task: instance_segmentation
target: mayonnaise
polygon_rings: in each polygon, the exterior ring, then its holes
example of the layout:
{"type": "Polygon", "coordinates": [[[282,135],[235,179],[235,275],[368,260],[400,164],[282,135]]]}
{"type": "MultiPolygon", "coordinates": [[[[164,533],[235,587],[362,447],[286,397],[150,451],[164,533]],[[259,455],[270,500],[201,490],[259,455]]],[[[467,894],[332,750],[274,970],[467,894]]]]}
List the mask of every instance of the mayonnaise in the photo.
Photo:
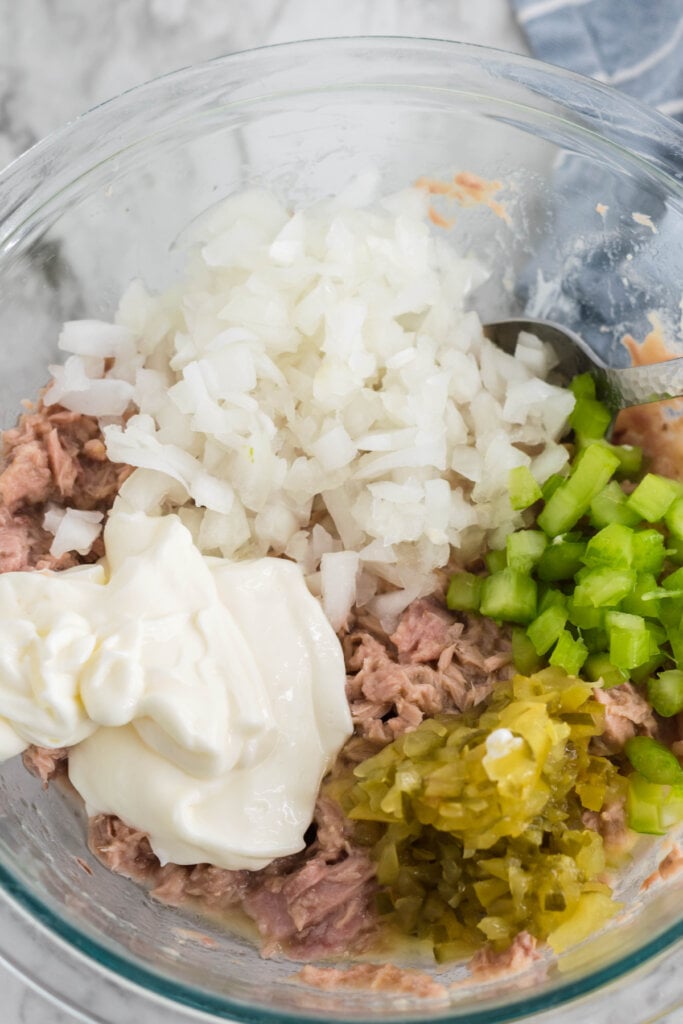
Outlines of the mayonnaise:
{"type": "Polygon", "coordinates": [[[0,756],[10,756],[27,745],[70,746],[69,775],[90,813],[111,813],[149,834],[151,846],[163,862],[206,862],[230,869],[260,869],[273,859],[302,849],[321,780],[352,728],[344,691],[344,663],[338,640],[295,563],[273,558],[234,563],[202,556],[178,517],[115,513],[105,528],[106,557],[100,564],[53,573],[8,573],[0,576],[0,756]]]}

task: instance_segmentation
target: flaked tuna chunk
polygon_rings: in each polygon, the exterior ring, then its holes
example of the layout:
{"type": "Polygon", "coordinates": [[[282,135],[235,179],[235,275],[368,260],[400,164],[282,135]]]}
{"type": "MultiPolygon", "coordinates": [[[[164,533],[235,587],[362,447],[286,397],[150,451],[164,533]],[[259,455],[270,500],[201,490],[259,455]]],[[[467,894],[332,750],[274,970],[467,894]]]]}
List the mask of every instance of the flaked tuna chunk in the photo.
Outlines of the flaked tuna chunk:
{"type": "Polygon", "coordinates": [[[331,865],[321,853],[308,861],[291,875],[280,876],[275,874],[266,877],[244,899],[243,908],[254,920],[263,939],[262,955],[271,956],[283,946],[294,959],[311,959],[359,948],[359,940],[377,923],[370,907],[376,887],[374,866],[364,852],[357,851],[331,865]]]}
{"type": "Polygon", "coordinates": [[[426,663],[437,660],[444,649],[459,638],[465,626],[459,621],[445,608],[432,599],[426,598],[413,601],[401,616],[397,629],[389,638],[391,642],[397,649],[399,663],[426,663]]]}
{"type": "Polygon", "coordinates": [[[416,728],[426,716],[465,710],[479,704],[488,696],[496,682],[510,676],[511,646],[508,636],[491,621],[478,617],[456,616],[431,599],[416,601],[405,610],[395,632],[389,637],[374,623],[366,618],[363,629],[353,629],[342,640],[347,672],[347,694],[357,734],[378,745],[386,744],[402,733],[416,728]]]}
{"type": "Polygon", "coordinates": [[[48,748],[36,746],[29,746],[22,755],[23,764],[28,771],[39,778],[45,787],[56,776],[65,770],[68,757],[68,748],[48,748]]]}
{"type": "Polygon", "coordinates": [[[32,505],[44,503],[49,497],[53,489],[52,475],[45,445],[36,440],[31,439],[22,444],[16,446],[7,464],[0,475],[0,501],[9,509],[15,509],[22,505],[32,505]]]}
{"type": "Polygon", "coordinates": [[[651,707],[647,701],[630,682],[606,690],[598,687],[594,691],[595,698],[605,709],[603,733],[592,743],[597,753],[610,754],[621,752],[627,741],[637,735],[656,736],[658,726],[651,707]]]}
{"type": "Polygon", "coordinates": [[[585,826],[599,833],[602,837],[607,855],[617,855],[628,850],[635,840],[635,834],[628,828],[625,802],[622,798],[610,801],[600,812],[584,811],[582,815],[582,820],[585,826]]]}
{"type": "Polygon", "coordinates": [[[501,952],[497,952],[488,945],[481,948],[472,958],[469,965],[471,973],[479,980],[522,972],[534,962],[541,958],[537,950],[537,941],[529,932],[521,931],[515,938],[509,947],[501,952]]]}
{"type": "Polygon", "coordinates": [[[160,863],[151,848],[146,834],[125,824],[121,819],[111,815],[99,814],[90,819],[89,828],[88,844],[91,850],[110,870],[139,882],[154,883],[160,870],[160,863]]]}

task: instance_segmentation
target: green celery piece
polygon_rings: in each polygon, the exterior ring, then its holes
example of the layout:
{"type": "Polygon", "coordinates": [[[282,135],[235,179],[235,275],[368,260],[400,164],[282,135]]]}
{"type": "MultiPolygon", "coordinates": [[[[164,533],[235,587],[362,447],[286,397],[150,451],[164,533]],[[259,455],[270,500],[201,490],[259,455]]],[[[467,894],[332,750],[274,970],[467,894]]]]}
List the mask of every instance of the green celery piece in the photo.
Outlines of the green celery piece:
{"type": "Polygon", "coordinates": [[[507,560],[506,549],[500,550],[490,550],[485,557],[485,562],[489,573],[494,573],[499,572],[507,566],[507,560]]]}
{"type": "Polygon", "coordinates": [[[577,397],[575,406],[569,418],[569,425],[574,431],[577,437],[589,439],[603,439],[612,420],[612,413],[600,402],[594,398],[582,395],[577,397]]]}
{"type": "Polygon", "coordinates": [[[587,649],[581,638],[574,638],[568,630],[563,629],[549,659],[551,665],[564,669],[568,675],[577,675],[584,663],[588,655],[587,649]]]}
{"type": "Polygon", "coordinates": [[[632,566],[637,572],[651,572],[657,575],[662,571],[666,554],[664,538],[656,529],[644,529],[634,532],[632,542],[633,561],[632,566]]]}
{"type": "Polygon", "coordinates": [[[508,477],[508,487],[511,505],[514,510],[523,510],[529,507],[542,497],[542,490],[527,466],[519,466],[510,470],[508,477]]]}
{"type": "Polygon", "coordinates": [[[626,505],[626,495],[617,481],[612,480],[595,496],[590,505],[590,519],[591,525],[597,528],[601,528],[617,523],[627,526],[636,527],[640,521],[640,516],[626,505]]]}
{"type": "Polygon", "coordinates": [[[603,608],[596,608],[589,606],[577,606],[571,596],[567,603],[568,615],[569,621],[575,626],[582,630],[592,630],[603,629],[605,612],[603,608]]]}
{"type": "Polygon", "coordinates": [[[568,476],[560,473],[555,473],[550,476],[542,486],[542,495],[544,502],[548,502],[557,489],[564,483],[568,476]]]}
{"type": "Polygon", "coordinates": [[[608,630],[615,627],[637,631],[644,631],[646,627],[645,619],[641,616],[616,610],[608,610],[605,614],[605,625],[608,630]]]}
{"type": "Polygon", "coordinates": [[[626,755],[635,771],[649,782],[661,785],[683,785],[683,771],[675,755],[663,744],[656,740],[646,736],[636,736],[627,741],[624,748],[626,755]]]}
{"type": "Polygon", "coordinates": [[[583,558],[584,565],[591,567],[605,567],[611,569],[630,569],[633,561],[633,544],[634,530],[624,525],[614,523],[600,530],[588,541],[583,558]]]}
{"type": "Polygon", "coordinates": [[[506,568],[484,579],[482,590],[480,608],[481,614],[494,619],[525,624],[535,618],[537,601],[537,586],[533,579],[510,568],[506,568]]]}
{"type": "Polygon", "coordinates": [[[560,485],[551,497],[537,519],[537,525],[551,537],[567,532],[588,511],[591,502],[610,480],[619,464],[618,458],[606,448],[598,444],[590,444],[580,455],[575,463],[570,477],[560,485]]]}
{"type": "Polygon", "coordinates": [[[483,578],[468,572],[458,572],[451,577],[446,597],[447,607],[452,610],[474,612],[479,611],[483,578]]]}
{"type": "Polygon", "coordinates": [[[627,801],[627,816],[629,827],[638,833],[647,834],[662,835],[666,833],[666,828],[662,826],[660,813],[660,809],[668,794],[663,786],[650,783],[635,771],[628,778],[627,801]]]}
{"type": "Polygon", "coordinates": [[[663,666],[669,657],[660,649],[655,656],[651,656],[648,660],[630,670],[630,680],[638,686],[645,685],[648,679],[663,666]]]}
{"type": "Polygon", "coordinates": [[[637,579],[636,573],[630,570],[613,570],[604,568],[592,569],[581,575],[581,581],[575,588],[573,599],[576,607],[585,606],[600,607],[616,605],[633,590],[637,579]]]}
{"type": "Polygon", "coordinates": [[[651,572],[644,572],[638,574],[633,591],[622,599],[621,606],[624,612],[647,618],[660,619],[661,602],[657,597],[648,599],[642,595],[648,595],[657,589],[656,577],[651,572]]]}
{"type": "Polygon", "coordinates": [[[585,398],[592,399],[596,399],[596,390],[595,381],[592,375],[588,372],[574,376],[570,382],[569,387],[577,400],[585,398]]]}
{"type": "Polygon", "coordinates": [[[580,634],[587,648],[591,654],[599,653],[604,654],[609,644],[609,636],[607,632],[604,628],[580,628],[580,634]]]}
{"type": "Polygon", "coordinates": [[[639,666],[648,663],[651,657],[651,638],[649,633],[646,629],[638,630],[621,626],[614,626],[609,631],[610,642],[609,655],[611,663],[617,667],[627,671],[635,669],[639,666]]]}
{"type": "Polygon", "coordinates": [[[523,627],[514,627],[512,631],[512,652],[513,660],[516,670],[524,675],[529,675],[538,671],[542,666],[543,662],[536,652],[532,643],[523,627]]]}
{"type": "Polygon", "coordinates": [[[683,565],[683,541],[672,535],[670,535],[667,541],[667,558],[675,564],[678,565],[683,565]]]}
{"type": "Polygon", "coordinates": [[[665,516],[665,522],[672,536],[678,540],[683,541],[683,496],[675,499],[665,516]]]}
{"type": "Polygon", "coordinates": [[[538,562],[537,573],[540,580],[548,582],[572,579],[576,573],[581,567],[586,545],[583,540],[565,540],[557,536],[547,546],[538,562]]]}
{"type": "Polygon", "coordinates": [[[539,560],[548,543],[546,536],[541,531],[533,530],[519,530],[509,535],[506,542],[507,558],[507,566],[523,573],[530,573],[539,560]]]}
{"type": "Polygon", "coordinates": [[[674,481],[656,474],[648,473],[640,482],[627,500],[627,505],[644,519],[650,523],[658,522],[663,519],[677,497],[681,496],[681,486],[674,481]]]}
{"type": "Polygon", "coordinates": [[[676,669],[661,672],[654,678],[648,679],[648,698],[655,711],[663,717],[672,717],[683,711],[683,671],[676,669]]]}
{"type": "Polygon", "coordinates": [[[609,657],[605,652],[589,654],[584,666],[584,672],[588,679],[595,682],[602,680],[603,687],[606,689],[622,684],[628,680],[627,673],[615,666],[610,662],[609,657]]]}
{"type": "Polygon", "coordinates": [[[633,480],[638,477],[642,469],[644,454],[642,448],[637,446],[619,445],[609,445],[610,450],[619,458],[620,464],[616,472],[617,478],[629,480],[633,480]]]}
{"type": "Polygon", "coordinates": [[[674,592],[679,591],[683,592],[683,566],[670,574],[661,580],[661,586],[665,591],[674,592]]]}
{"type": "Polygon", "coordinates": [[[541,583],[538,589],[538,614],[553,606],[558,606],[563,608],[567,608],[567,597],[562,592],[546,583],[541,583]]]}
{"type": "Polygon", "coordinates": [[[567,611],[558,605],[553,605],[544,610],[540,615],[531,622],[527,628],[527,635],[538,655],[545,655],[557,641],[564,630],[567,619],[567,611]]]}

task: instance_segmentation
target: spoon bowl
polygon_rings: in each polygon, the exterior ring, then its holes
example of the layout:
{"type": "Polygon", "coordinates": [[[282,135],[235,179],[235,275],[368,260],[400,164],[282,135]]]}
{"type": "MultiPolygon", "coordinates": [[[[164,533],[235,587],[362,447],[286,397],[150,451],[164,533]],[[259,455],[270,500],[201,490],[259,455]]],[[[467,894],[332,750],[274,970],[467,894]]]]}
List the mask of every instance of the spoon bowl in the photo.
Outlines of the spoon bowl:
{"type": "Polygon", "coordinates": [[[520,332],[528,332],[551,345],[558,359],[553,375],[554,382],[567,386],[576,374],[589,372],[595,380],[597,397],[608,407],[614,416],[624,408],[683,396],[683,357],[675,357],[663,362],[640,366],[617,368],[608,366],[577,333],[553,321],[535,318],[511,318],[484,324],[484,335],[507,354],[514,354],[520,332]]]}

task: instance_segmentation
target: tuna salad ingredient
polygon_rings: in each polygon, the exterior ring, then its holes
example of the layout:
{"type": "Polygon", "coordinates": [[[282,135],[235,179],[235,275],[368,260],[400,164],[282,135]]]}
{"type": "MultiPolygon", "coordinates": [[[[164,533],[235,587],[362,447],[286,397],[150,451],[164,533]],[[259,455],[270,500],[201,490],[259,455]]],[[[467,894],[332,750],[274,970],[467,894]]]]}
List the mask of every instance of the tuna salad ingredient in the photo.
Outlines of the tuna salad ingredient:
{"type": "MultiPolygon", "coordinates": [[[[105,556],[98,564],[42,573],[6,572],[0,578],[0,757],[12,756],[32,742],[42,747],[69,748],[69,777],[91,814],[116,814],[147,834],[152,848],[162,862],[190,863],[207,862],[224,868],[254,870],[303,848],[321,780],[351,731],[341,648],[317,601],[308,593],[299,567],[279,558],[238,563],[203,557],[177,516],[151,517],[120,512],[109,517],[104,534],[105,556]]],[[[52,769],[33,756],[37,772],[47,779],[52,769]]]]}

